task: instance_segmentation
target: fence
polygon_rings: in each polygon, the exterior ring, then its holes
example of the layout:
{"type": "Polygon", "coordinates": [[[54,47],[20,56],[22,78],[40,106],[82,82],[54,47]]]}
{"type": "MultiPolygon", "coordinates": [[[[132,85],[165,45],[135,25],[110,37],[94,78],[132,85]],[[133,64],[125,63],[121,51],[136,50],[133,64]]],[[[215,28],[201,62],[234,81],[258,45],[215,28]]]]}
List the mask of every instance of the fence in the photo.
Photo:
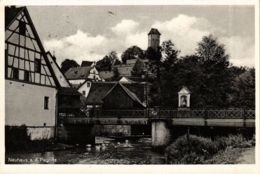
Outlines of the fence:
{"type": "Polygon", "coordinates": [[[208,110],[204,109],[184,110],[164,109],[154,110],[156,109],[136,110],[106,110],[98,109],[89,112],[89,116],[92,117],[104,117],[135,118],[154,118],[152,117],[161,118],[196,118],[217,119],[255,119],[255,110],[250,109],[246,110],[242,109],[212,109],[208,110]]]}

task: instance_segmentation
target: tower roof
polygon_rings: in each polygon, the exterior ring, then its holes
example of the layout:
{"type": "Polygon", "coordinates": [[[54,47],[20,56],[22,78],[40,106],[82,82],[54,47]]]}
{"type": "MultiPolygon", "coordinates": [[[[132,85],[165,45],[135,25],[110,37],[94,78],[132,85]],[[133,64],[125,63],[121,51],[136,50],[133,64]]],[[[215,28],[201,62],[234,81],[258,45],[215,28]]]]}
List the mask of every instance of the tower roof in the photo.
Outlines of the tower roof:
{"type": "Polygon", "coordinates": [[[160,35],[162,34],[158,31],[159,30],[155,28],[151,28],[150,33],[149,31],[148,35],[155,34],[160,35]]]}

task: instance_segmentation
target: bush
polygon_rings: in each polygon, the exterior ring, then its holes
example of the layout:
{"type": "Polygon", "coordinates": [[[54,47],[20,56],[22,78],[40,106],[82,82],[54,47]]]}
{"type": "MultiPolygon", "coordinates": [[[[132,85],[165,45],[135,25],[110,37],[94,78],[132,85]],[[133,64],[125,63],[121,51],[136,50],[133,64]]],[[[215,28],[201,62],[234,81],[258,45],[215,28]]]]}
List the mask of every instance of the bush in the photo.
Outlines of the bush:
{"type": "Polygon", "coordinates": [[[239,148],[249,147],[251,146],[249,142],[247,141],[246,140],[241,134],[237,134],[239,135],[229,135],[226,137],[217,137],[215,140],[216,143],[218,147],[218,149],[224,149],[228,147],[239,148]]]}
{"type": "Polygon", "coordinates": [[[30,138],[27,134],[27,127],[24,125],[20,125],[22,126],[6,126],[5,131],[5,143],[6,151],[14,151],[22,149],[28,149],[28,143],[30,142],[30,138]]]}
{"type": "Polygon", "coordinates": [[[169,163],[178,164],[184,164],[213,163],[222,161],[221,163],[226,160],[227,163],[232,163],[237,157],[240,153],[239,149],[243,148],[250,147],[254,144],[254,137],[248,141],[240,134],[236,135],[231,135],[224,137],[217,137],[213,142],[211,139],[192,135],[190,135],[189,141],[186,135],[178,138],[171,145],[166,148],[165,152],[169,163]],[[214,159],[210,159],[218,152],[220,152],[214,159]],[[228,155],[224,152],[229,152],[234,153],[233,155],[228,155]],[[226,149],[230,149],[228,150],[226,151],[226,149]]]}
{"type": "Polygon", "coordinates": [[[6,152],[24,151],[28,152],[29,151],[43,151],[52,144],[54,140],[53,139],[49,140],[36,140],[32,141],[27,133],[27,126],[23,125],[19,126],[5,126],[5,148],[6,152]]]}
{"type": "Polygon", "coordinates": [[[217,146],[211,139],[193,135],[190,135],[188,140],[186,135],[180,137],[176,139],[176,141],[166,148],[166,155],[169,163],[180,164],[196,164],[201,163],[205,160],[209,158],[214,154],[217,152],[218,148],[217,146]]]}

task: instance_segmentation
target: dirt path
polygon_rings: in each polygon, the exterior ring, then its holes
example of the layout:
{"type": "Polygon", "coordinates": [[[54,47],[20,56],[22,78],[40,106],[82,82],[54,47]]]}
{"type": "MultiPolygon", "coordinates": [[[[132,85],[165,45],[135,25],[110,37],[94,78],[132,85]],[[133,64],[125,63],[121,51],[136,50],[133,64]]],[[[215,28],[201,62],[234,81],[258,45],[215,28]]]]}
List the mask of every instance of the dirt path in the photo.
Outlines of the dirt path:
{"type": "Polygon", "coordinates": [[[255,147],[250,147],[252,148],[247,148],[246,150],[242,152],[240,157],[239,157],[237,161],[239,165],[240,164],[254,164],[255,162],[255,147]]]}

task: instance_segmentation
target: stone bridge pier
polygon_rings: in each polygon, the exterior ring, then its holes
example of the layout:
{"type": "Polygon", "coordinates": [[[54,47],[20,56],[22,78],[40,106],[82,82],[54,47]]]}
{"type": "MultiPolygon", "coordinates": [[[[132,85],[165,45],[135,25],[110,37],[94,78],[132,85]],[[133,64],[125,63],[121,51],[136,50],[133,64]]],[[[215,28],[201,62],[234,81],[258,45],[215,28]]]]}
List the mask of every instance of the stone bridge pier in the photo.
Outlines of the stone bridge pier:
{"type": "Polygon", "coordinates": [[[151,121],[151,125],[152,133],[151,131],[152,139],[152,147],[156,149],[165,147],[166,146],[169,144],[171,138],[170,127],[169,120],[165,119],[152,119],[151,121]]]}

